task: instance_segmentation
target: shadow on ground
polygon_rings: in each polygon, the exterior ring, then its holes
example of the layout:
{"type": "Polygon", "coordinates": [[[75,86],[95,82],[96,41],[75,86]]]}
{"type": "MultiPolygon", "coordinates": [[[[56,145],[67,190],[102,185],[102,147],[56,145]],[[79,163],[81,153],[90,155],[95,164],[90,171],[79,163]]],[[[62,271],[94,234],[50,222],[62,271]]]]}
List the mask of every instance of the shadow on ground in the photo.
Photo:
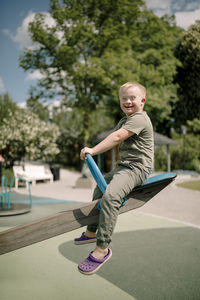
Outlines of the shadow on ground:
{"type": "MultiPolygon", "coordinates": [[[[183,227],[179,228],[142,230],[129,232],[115,233],[111,247],[113,252],[113,256],[110,261],[103,266],[96,274],[102,277],[137,299],[142,300],[158,300],[162,299],[169,300],[200,300],[200,230],[192,227],[183,227]]],[[[93,248],[94,244],[77,246],[71,241],[60,245],[59,250],[62,255],[69,260],[77,264],[84,259],[93,248]]]]}

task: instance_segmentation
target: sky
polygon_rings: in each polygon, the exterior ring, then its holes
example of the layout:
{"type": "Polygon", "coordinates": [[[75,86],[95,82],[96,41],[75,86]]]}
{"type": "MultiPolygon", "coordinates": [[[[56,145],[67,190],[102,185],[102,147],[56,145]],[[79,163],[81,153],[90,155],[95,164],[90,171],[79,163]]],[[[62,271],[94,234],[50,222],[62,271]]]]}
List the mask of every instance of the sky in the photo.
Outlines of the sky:
{"type": "MultiPolygon", "coordinates": [[[[46,21],[50,24],[54,23],[48,14],[49,4],[49,0],[0,0],[0,94],[8,92],[14,102],[21,103],[21,104],[25,102],[29,95],[29,90],[31,86],[36,84],[37,80],[41,76],[39,72],[30,73],[25,71],[19,67],[19,55],[23,53],[23,48],[32,46],[27,32],[28,24],[34,17],[34,13],[39,12],[46,13],[46,21]]],[[[165,14],[171,15],[175,13],[177,25],[187,30],[190,25],[195,23],[195,20],[200,19],[200,0],[146,0],[147,7],[160,17],[165,14]]]]}

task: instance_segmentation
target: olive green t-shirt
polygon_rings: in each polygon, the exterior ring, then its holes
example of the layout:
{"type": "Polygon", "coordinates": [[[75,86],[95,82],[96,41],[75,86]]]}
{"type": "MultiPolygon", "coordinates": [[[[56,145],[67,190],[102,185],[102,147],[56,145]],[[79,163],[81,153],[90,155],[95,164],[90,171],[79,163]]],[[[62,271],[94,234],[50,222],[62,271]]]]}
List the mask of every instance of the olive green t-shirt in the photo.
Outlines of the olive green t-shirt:
{"type": "Polygon", "coordinates": [[[145,111],[142,112],[138,112],[133,114],[129,116],[126,116],[120,120],[118,124],[115,129],[117,130],[121,128],[125,129],[134,133],[136,133],[130,137],[121,143],[120,142],[119,149],[120,157],[117,165],[122,165],[126,166],[130,168],[134,168],[136,166],[148,171],[153,168],[154,152],[154,146],[153,129],[152,124],[150,119],[145,111]]]}

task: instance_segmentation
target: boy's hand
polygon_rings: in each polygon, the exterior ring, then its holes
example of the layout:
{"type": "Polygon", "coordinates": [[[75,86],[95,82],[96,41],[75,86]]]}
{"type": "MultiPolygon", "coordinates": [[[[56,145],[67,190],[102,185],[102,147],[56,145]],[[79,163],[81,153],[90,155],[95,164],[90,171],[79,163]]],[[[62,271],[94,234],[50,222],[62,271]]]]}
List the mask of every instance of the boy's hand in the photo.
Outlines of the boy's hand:
{"type": "Polygon", "coordinates": [[[81,151],[80,153],[80,157],[82,160],[86,160],[86,158],[85,154],[87,153],[91,155],[92,157],[93,153],[93,148],[84,147],[81,151]]]}

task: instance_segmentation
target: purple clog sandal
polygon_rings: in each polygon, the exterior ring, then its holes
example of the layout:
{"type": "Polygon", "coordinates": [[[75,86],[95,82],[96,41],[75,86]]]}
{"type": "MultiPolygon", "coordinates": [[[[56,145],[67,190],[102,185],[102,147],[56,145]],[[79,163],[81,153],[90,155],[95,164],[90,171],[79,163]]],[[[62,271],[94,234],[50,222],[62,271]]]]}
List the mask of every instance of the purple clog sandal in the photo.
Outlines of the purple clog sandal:
{"type": "Polygon", "coordinates": [[[78,238],[74,239],[74,243],[77,245],[90,243],[95,242],[96,242],[97,238],[96,240],[96,236],[95,238],[92,238],[85,236],[85,232],[83,232],[80,238],[78,238]]]}
{"type": "Polygon", "coordinates": [[[108,248],[108,252],[106,256],[104,258],[100,259],[98,259],[93,256],[92,255],[93,251],[89,254],[88,258],[87,258],[82,262],[78,265],[78,270],[82,273],[87,275],[91,275],[95,273],[98,270],[111,258],[112,254],[112,252],[110,248],[108,248]]]}

